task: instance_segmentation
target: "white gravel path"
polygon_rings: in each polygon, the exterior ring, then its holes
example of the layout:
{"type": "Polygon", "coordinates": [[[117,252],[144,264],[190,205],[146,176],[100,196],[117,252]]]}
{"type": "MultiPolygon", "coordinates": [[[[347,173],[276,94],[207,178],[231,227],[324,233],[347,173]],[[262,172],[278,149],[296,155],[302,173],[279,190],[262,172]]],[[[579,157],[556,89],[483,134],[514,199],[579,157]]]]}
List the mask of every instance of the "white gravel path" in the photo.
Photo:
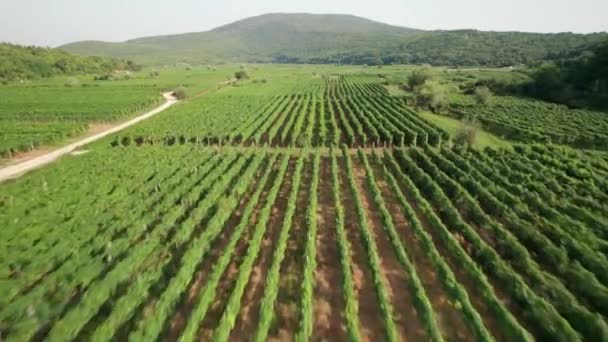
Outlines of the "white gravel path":
{"type": "Polygon", "coordinates": [[[10,165],[0,169],[0,182],[16,178],[30,171],[53,162],[59,158],[74,151],[76,149],[136,124],[157,114],[167,109],[179,101],[170,92],[162,94],[166,101],[163,105],[123,123],[104,131],[65,146],[53,151],[13,165],[10,165]]]}

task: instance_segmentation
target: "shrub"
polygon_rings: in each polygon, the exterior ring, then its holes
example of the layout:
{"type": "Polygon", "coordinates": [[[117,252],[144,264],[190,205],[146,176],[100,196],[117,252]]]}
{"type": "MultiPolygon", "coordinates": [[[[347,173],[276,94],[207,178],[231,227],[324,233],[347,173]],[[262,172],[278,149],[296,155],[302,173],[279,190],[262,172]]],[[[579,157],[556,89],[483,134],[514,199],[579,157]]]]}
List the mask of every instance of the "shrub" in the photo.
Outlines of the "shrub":
{"type": "Polygon", "coordinates": [[[234,76],[237,80],[241,80],[248,79],[249,77],[248,73],[244,70],[240,70],[240,71],[235,72],[234,76]]]}
{"type": "Polygon", "coordinates": [[[484,86],[480,86],[482,87],[477,87],[474,91],[473,95],[475,99],[476,102],[481,105],[487,105],[491,102],[493,95],[490,89],[484,86]]]}
{"type": "Polygon", "coordinates": [[[109,74],[105,74],[103,75],[95,76],[94,79],[96,81],[106,81],[111,79],[113,77],[109,74]]]}
{"type": "Polygon", "coordinates": [[[463,124],[455,134],[454,141],[455,145],[460,146],[470,146],[474,145],[477,135],[479,128],[479,126],[476,121],[472,120],[468,120],[463,122],[463,124]]]}
{"type": "Polygon", "coordinates": [[[407,83],[410,89],[415,89],[415,88],[423,85],[427,82],[432,81],[435,77],[433,70],[429,67],[422,67],[413,71],[408,78],[407,83]]]}
{"type": "Polygon", "coordinates": [[[179,87],[175,89],[174,89],[172,93],[175,98],[179,100],[183,100],[187,98],[188,96],[187,91],[185,87],[179,87]]]}
{"type": "Polygon", "coordinates": [[[121,138],[121,142],[122,146],[129,146],[131,143],[131,137],[129,136],[125,136],[121,138]]]}
{"type": "Polygon", "coordinates": [[[422,107],[426,107],[434,112],[438,112],[445,108],[447,104],[447,91],[444,86],[439,83],[435,81],[428,80],[423,84],[414,88],[415,102],[417,106],[422,107]]]}
{"type": "Polygon", "coordinates": [[[66,80],[65,87],[74,87],[80,85],[80,81],[76,78],[75,77],[71,77],[66,80]]]}

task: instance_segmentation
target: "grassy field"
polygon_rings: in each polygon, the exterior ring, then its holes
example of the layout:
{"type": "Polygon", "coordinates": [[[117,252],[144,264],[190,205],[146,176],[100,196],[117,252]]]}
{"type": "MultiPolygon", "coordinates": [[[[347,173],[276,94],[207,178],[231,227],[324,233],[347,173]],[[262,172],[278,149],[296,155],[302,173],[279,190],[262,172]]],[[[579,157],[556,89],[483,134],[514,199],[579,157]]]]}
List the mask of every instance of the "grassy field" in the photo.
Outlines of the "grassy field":
{"type": "MultiPolygon", "coordinates": [[[[236,82],[231,77],[240,65],[220,70],[178,71],[159,71],[173,77],[164,84],[177,85],[181,74],[191,97],[155,117],[88,146],[88,154],[68,156],[52,165],[0,185],[0,329],[0,336],[7,341],[51,340],[224,341],[232,340],[443,341],[608,341],[608,261],[608,156],[604,153],[543,144],[513,144],[481,130],[473,148],[454,148],[453,135],[460,127],[460,121],[407,106],[407,92],[395,82],[411,68],[391,68],[243,65],[250,78],[236,82]]],[[[124,80],[125,88],[149,80],[124,80]]]]}
{"type": "MultiPolygon", "coordinates": [[[[424,118],[446,131],[453,136],[464,126],[463,122],[454,118],[444,115],[437,114],[427,111],[419,111],[418,113],[424,118]]],[[[478,149],[483,149],[488,147],[497,149],[504,148],[508,148],[512,147],[513,143],[509,141],[496,136],[480,128],[477,132],[476,138],[473,146],[478,149]]]]}

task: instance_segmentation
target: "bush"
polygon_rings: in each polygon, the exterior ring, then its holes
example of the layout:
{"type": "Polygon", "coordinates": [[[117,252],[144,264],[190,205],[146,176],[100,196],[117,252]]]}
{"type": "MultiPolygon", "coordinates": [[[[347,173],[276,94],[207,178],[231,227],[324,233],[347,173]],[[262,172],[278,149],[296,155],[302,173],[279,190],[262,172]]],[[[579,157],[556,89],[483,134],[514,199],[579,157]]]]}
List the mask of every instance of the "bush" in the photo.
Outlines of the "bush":
{"type": "Polygon", "coordinates": [[[477,103],[484,106],[490,104],[491,100],[492,100],[493,94],[490,89],[484,86],[480,86],[482,87],[477,87],[474,91],[473,95],[477,103]]]}
{"type": "Polygon", "coordinates": [[[187,91],[185,87],[179,87],[175,89],[174,89],[172,93],[175,98],[179,100],[183,100],[187,98],[188,96],[187,91]]]}
{"type": "Polygon", "coordinates": [[[248,73],[244,70],[240,70],[240,71],[235,72],[234,76],[237,80],[241,80],[248,79],[249,77],[248,73]]]}
{"type": "Polygon", "coordinates": [[[75,87],[79,85],[80,85],[80,81],[76,78],[75,77],[71,77],[66,80],[65,87],[75,87]]]}
{"type": "Polygon", "coordinates": [[[111,79],[113,75],[107,74],[104,75],[96,76],[94,78],[95,81],[106,81],[111,79]]]}
{"type": "Polygon", "coordinates": [[[472,120],[466,120],[463,124],[455,134],[454,141],[455,145],[460,146],[471,146],[475,143],[477,135],[479,128],[479,126],[476,121],[472,120]]]}
{"type": "Polygon", "coordinates": [[[410,89],[412,90],[418,87],[423,85],[427,82],[432,80],[436,77],[433,71],[430,67],[422,67],[412,72],[408,78],[407,83],[410,89]]]}
{"type": "Polygon", "coordinates": [[[439,83],[435,81],[428,80],[423,84],[414,88],[415,103],[418,107],[422,107],[427,108],[434,112],[439,112],[446,107],[447,103],[447,91],[444,86],[439,83]]]}

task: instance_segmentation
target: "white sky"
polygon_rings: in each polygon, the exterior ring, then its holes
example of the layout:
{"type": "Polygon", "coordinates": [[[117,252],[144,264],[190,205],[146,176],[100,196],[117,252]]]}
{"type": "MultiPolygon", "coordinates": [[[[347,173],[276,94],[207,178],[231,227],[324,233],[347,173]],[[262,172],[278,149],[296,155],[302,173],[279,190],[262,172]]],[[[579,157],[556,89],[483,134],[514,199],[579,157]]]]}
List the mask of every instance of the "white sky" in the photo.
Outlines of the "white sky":
{"type": "Polygon", "coordinates": [[[356,15],[395,25],[424,29],[451,29],[470,28],[501,31],[558,32],[568,31],[585,33],[603,31],[608,31],[608,0],[452,0],[221,0],[18,0],[0,0],[0,40],[14,43],[53,46],[80,40],[95,40],[120,41],[145,36],[176,33],[204,31],[250,16],[274,12],[343,13],[356,15]]]}

